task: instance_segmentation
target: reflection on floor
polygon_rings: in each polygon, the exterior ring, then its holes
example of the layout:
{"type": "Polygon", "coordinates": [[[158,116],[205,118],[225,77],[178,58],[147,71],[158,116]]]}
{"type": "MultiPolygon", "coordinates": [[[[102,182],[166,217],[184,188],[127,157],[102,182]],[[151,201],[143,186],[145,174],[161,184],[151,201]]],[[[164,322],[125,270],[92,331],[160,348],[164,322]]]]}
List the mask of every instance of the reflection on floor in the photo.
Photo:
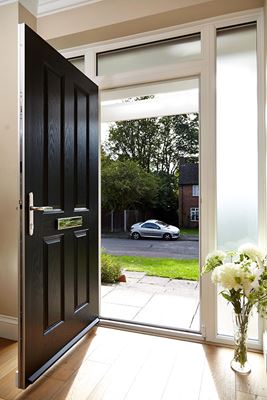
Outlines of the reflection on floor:
{"type": "Polygon", "coordinates": [[[126,271],[126,283],[106,284],[102,284],[101,291],[101,316],[106,318],[124,320],[154,325],[199,331],[199,282],[165,278],[151,276],[147,276],[142,272],[132,272],[126,271]]]}
{"type": "Polygon", "coordinates": [[[261,354],[249,353],[249,360],[252,366],[252,373],[246,377],[241,377],[237,375],[230,369],[229,364],[233,354],[233,350],[209,345],[204,345],[177,340],[105,328],[94,328],[92,332],[88,334],[51,369],[37,382],[25,391],[19,390],[15,387],[15,375],[17,360],[17,344],[0,338],[0,400],[140,400],[267,400],[267,375],[264,369],[264,360],[261,354]]]}

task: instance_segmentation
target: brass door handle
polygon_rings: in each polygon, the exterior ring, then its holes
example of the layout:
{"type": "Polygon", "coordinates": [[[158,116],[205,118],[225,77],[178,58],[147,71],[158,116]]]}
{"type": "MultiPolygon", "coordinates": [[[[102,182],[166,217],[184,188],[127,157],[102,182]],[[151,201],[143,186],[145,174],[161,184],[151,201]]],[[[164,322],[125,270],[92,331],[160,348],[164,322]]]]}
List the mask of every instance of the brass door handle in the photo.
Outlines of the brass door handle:
{"type": "Polygon", "coordinates": [[[34,199],[33,192],[30,192],[29,195],[29,235],[32,236],[34,232],[34,212],[36,211],[40,212],[51,211],[53,210],[53,207],[48,206],[44,206],[40,207],[34,206],[34,199]]]}

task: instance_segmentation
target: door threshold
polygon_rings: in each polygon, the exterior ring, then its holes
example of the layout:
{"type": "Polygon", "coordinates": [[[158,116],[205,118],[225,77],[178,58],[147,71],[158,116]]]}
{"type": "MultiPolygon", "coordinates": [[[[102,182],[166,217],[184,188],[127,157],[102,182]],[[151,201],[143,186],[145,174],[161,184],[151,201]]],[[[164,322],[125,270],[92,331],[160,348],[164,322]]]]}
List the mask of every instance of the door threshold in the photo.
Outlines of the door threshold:
{"type": "Polygon", "coordinates": [[[151,335],[164,337],[166,338],[179,339],[187,341],[203,343],[206,339],[200,333],[196,332],[191,332],[178,330],[171,328],[166,328],[148,325],[132,322],[128,322],[100,317],[99,324],[98,326],[111,328],[123,330],[133,332],[151,335]]]}

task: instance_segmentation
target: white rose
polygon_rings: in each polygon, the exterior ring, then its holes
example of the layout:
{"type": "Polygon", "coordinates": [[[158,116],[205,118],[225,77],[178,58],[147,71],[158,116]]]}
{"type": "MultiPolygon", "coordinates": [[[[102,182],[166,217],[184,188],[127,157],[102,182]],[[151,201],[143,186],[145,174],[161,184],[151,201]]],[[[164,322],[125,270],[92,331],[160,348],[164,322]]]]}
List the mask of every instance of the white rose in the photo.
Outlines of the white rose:
{"type": "Polygon", "coordinates": [[[265,256],[263,252],[256,246],[251,244],[244,244],[238,248],[238,252],[241,254],[245,255],[251,259],[253,261],[262,262],[265,256]]]}
{"type": "Polygon", "coordinates": [[[242,279],[240,275],[241,273],[241,269],[239,264],[230,263],[226,263],[224,264],[219,266],[214,270],[212,275],[212,279],[214,283],[219,283],[221,284],[223,288],[230,290],[232,289],[237,290],[241,288],[240,282],[242,279]]]}

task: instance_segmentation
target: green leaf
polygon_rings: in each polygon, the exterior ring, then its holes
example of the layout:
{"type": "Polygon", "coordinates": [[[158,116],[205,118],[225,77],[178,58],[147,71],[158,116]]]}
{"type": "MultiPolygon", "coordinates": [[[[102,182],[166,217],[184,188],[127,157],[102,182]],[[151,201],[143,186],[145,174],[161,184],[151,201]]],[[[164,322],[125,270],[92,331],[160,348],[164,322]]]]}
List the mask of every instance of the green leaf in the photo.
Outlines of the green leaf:
{"type": "Polygon", "coordinates": [[[230,302],[234,301],[233,300],[232,297],[224,292],[220,292],[220,293],[224,298],[230,302]]]}

